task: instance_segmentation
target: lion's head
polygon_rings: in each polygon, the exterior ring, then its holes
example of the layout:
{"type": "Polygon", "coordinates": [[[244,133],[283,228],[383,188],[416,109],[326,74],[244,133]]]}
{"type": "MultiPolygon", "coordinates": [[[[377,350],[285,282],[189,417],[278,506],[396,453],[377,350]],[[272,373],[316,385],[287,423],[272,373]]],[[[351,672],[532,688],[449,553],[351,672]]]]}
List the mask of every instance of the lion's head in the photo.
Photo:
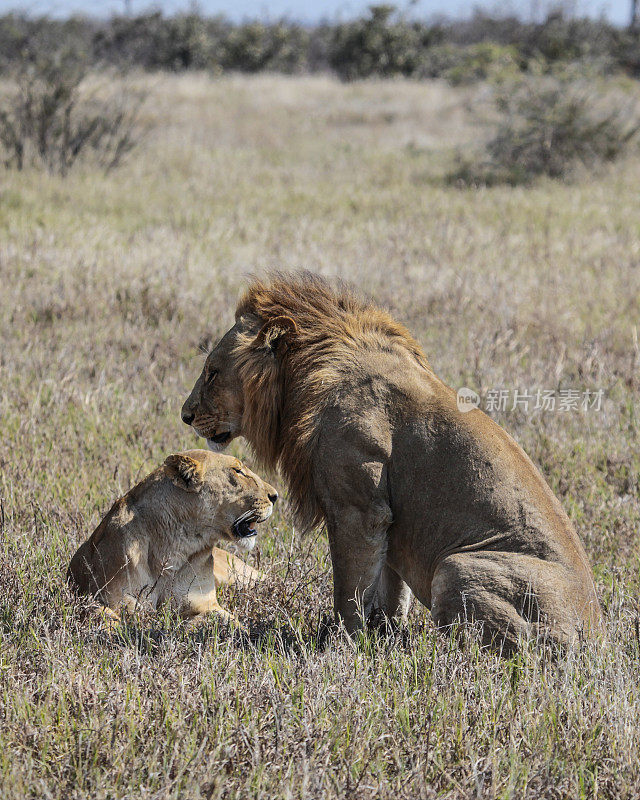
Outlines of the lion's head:
{"type": "MultiPolygon", "coordinates": [[[[256,393],[260,394],[262,400],[272,404],[278,355],[282,356],[282,344],[295,328],[293,321],[284,317],[268,321],[265,325],[255,314],[243,314],[237,318],[236,323],[223,337],[207,357],[202,371],[182,409],[181,415],[184,422],[192,426],[198,435],[206,439],[208,447],[215,452],[222,451],[236,436],[243,435],[247,437],[254,414],[252,403],[256,401],[256,393]]],[[[272,461],[258,448],[264,461],[272,461]]]]}

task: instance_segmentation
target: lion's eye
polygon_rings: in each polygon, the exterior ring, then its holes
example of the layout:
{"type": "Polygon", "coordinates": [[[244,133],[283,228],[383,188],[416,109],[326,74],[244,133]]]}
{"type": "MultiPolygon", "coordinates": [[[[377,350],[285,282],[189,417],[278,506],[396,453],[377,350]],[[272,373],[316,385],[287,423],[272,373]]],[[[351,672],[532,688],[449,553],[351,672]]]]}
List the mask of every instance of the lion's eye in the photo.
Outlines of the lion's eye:
{"type": "Polygon", "coordinates": [[[218,370],[211,370],[208,374],[205,380],[206,384],[209,385],[213,383],[215,379],[218,374],[218,370]]]}
{"type": "Polygon", "coordinates": [[[233,471],[237,473],[237,474],[244,475],[242,469],[234,467],[232,467],[233,471]]]}

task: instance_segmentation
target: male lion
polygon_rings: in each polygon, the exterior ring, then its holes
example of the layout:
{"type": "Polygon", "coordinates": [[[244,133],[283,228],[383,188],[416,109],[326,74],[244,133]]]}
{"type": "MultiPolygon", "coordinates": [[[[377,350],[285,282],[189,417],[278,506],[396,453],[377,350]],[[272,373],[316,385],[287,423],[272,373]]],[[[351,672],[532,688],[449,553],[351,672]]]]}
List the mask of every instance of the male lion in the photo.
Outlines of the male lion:
{"type": "Polygon", "coordinates": [[[513,439],[479,409],[464,414],[457,409],[456,394],[435,375],[419,345],[390,315],[341,286],[335,289],[319,278],[306,273],[294,276],[275,274],[269,282],[254,281],[237,306],[235,323],[208,356],[203,370],[182,410],[182,419],[204,437],[212,450],[222,449],[233,437],[244,435],[263,464],[279,467],[287,481],[295,512],[304,528],[326,522],[333,566],[335,614],[351,633],[377,608],[389,617],[404,617],[412,590],[440,627],[471,619],[482,623],[484,641],[511,651],[521,635],[542,635],[563,643],[599,627],[600,611],[585,551],[566,514],[537,469],[513,439]]]}
{"type": "Polygon", "coordinates": [[[235,458],[202,450],[191,450],[169,456],[163,464],[116,502],[88,540],[82,544],[73,557],[68,572],[68,579],[81,593],[94,595],[104,607],[105,615],[113,620],[120,619],[116,611],[123,607],[131,611],[140,606],[153,609],[169,599],[175,603],[184,617],[198,623],[207,612],[215,612],[229,622],[234,618],[217,603],[216,586],[237,582],[244,585],[261,578],[260,574],[236,557],[213,545],[221,539],[251,548],[255,541],[255,524],[263,522],[271,515],[277,492],[235,458]]]}

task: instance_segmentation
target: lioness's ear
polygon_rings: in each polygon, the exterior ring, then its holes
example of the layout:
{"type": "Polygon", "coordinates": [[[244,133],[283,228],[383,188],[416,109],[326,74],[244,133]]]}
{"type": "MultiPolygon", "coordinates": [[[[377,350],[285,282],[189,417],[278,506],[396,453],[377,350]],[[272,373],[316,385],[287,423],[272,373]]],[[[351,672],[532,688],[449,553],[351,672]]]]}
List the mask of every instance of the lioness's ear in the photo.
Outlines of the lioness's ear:
{"type": "Polygon", "coordinates": [[[180,488],[187,491],[198,492],[202,489],[204,476],[206,471],[205,464],[190,457],[182,454],[171,454],[165,461],[166,473],[173,483],[180,488]]]}
{"type": "Polygon", "coordinates": [[[278,316],[269,321],[262,327],[255,340],[254,346],[268,350],[275,355],[282,344],[287,343],[294,337],[297,330],[296,322],[288,316],[278,316]]]}

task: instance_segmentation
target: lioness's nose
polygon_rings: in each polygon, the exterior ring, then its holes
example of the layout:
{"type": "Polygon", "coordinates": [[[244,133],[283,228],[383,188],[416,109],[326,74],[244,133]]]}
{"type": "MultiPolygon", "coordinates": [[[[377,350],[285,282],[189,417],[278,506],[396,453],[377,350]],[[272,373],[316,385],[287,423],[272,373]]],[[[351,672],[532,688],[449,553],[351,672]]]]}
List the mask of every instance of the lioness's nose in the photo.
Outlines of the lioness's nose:
{"type": "Polygon", "coordinates": [[[274,505],[278,498],[278,494],[277,491],[273,490],[272,489],[272,493],[268,493],[268,497],[271,503],[274,505]]]}
{"type": "Polygon", "coordinates": [[[191,425],[194,419],[195,415],[186,411],[183,409],[181,413],[181,417],[183,422],[188,425],[191,425]]]}

